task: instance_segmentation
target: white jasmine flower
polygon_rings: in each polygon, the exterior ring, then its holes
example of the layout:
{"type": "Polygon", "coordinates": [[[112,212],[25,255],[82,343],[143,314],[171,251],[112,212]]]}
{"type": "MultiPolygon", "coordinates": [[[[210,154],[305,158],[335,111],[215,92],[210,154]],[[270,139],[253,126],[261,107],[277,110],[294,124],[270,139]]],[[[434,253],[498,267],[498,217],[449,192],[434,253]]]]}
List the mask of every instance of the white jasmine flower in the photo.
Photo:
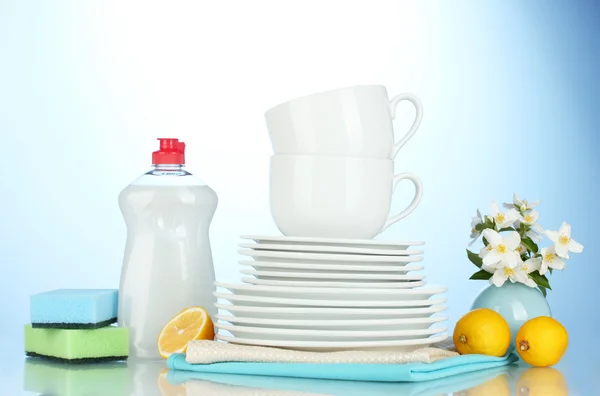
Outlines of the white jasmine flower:
{"type": "Polygon", "coordinates": [[[531,239],[536,243],[537,243],[541,242],[542,238],[542,234],[546,233],[545,232],[543,228],[538,224],[534,224],[531,228],[531,229],[526,232],[525,235],[531,239]]]}
{"type": "MultiPolygon", "coordinates": [[[[492,244],[487,244],[489,245],[485,246],[480,250],[479,257],[483,258],[486,254],[492,250],[492,244]]],[[[495,267],[484,264],[482,264],[481,269],[493,274],[497,268],[493,268],[495,267]]]]}
{"type": "Polygon", "coordinates": [[[561,226],[559,231],[546,231],[546,234],[550,240],[554,243],[554,248],[557,255],[565,259],[569,259],[569,252],[577,253],[581,253],[585,247],[571,238],[571,226],[564,221],[561,226]]]}
{"type": "Polygon", "coordinates": [[[502,205],[506,208],[512,208],[518,210],[523,213],[533,208],[539,204],[541,200],[537,200],[535,201],[530,203],[525,199],[521,200],[517,195],[517,193],[513,194],[513,203],[505,203],[502,205]]]}
{"type": "Polygon", "coordinates": [[[524,272],[528,274],[540,269],[542,264],[542,258],[538,257],[534,257],[527,260],[521,264],[521,268],[524,272]]]}
{"type": "Polygon", "coordinates": [[[549,268],[560,270],[565,269],[565,263],[556,253],[554,246],[547,248],[542,248],[540,252],[542,256],[539,271],[540,274],[543,275],[547,272],[549,268]]]}
{"type": "MultiPolygon", "coordinates": [[[[538,257],[534,258],[531,258],[525,261],[521,266],[521,268],[525,274],[529,274],[541,268],[542,259],[538,257]]],[[[525,283],[528,287],[534,288],[538,286],[535,281],[527,276],[525,283]]]]}
{"type": "Polygon", "coordinates": [[[482,269],[489,273],[494,274],[497,269],[497,268],[485,265],[484,263],[481,267],[481,269],[482,269]]]}
{"type": "Polygon", "coordinates": [[[537,222],[539,218],[539,214],[537,211],[533,210],[529,210],[520,215],[519,216],[519,221],[524,224],[531,226],[533,226],[537,222]]]}
{"type": "Polygon", "coordinates": [[[526,284],[529,278],[522,268],[520,264],[515,263],[514,267],[509,265],[505,265],[503,263],[496,266],[493,275],[490,279],[490,283],[492,283],[498,287],[502,286],[509,278],[512,283],[518,282],[526,284]]]}
{"type": "Polygon", "coordinates": [[[521,240],[519,233],[515,231],[508,232],[505,237],[494,230],[487,229],[483,231],[483,235],[491,247],[490,251],[486,253],[482,259],[483,263],[487,266],[496,268],[505,267],[512,269],[516,267],[522,260],[516,250],[520,244],[521,240]]]}
{"type": "Polygon", "coordinates": [[[481,234],[481,232],[476,230],[476,226],[483,223],[483,219],[481,214],[479,210],[477,210],[476,215],[475,217],[472,217],[471,226],[471,233],[470,238],[472,238],[471,243],[470,241],[469,246],[471,246],[478,238],[481,234]]]}
{"type": "Polygon", "coordinates": [[[498,205],[493,201],[490,206],[490,215],[494,220],[499,230],[500,229],[512,226],[519,218],[519,213],[514,209],[510,209],[505,212],[500,212],[498,205]]]}
{"type": "Polygon", "coordinates": [[[480,250],[479,257],[483,259],[487,253],[488,253],[492,250],[492,246],[489,244],[486,246],[485,246],[480,250]]]}
{"type": "Polygon", "coordinates": [[[527,252],[527,247],[525,245],[521,244],[515,249],[520,256],[527,252]]]}

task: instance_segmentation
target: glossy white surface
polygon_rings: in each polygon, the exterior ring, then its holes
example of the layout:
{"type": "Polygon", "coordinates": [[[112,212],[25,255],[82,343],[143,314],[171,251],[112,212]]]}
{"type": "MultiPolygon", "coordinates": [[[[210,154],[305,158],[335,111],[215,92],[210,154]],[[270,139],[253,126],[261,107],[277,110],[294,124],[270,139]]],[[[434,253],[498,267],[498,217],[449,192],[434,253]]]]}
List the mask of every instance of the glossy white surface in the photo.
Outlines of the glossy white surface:
{"type": "Polygon", "coordinates": [[[397,256],[375,255],[336,254],[320,253],[293,252],[275,251],[263,251],[248,249],[242,249],[237,252],[242,255],[251,256],[256,260],[267,261],[274,261],[295,263],[330,264],[338,263],[339,265],[360,264],[370,265],[371,264],[377,265],[379,263],[402,263],[419,262],[423,260],[423,256],[397,256]]]}
{"type": "Polygon", "coordinates": [[[405,250],[412,246],[421,246],[426,243],[423,241],[388,241],[384,240],[360,239],[332,238],[302,237],[275,236],[243,235],[239,238],[253,240],[258,244],[266,243],[269,244],[292,244],[301,246],[308,245],[312,245],[328,247],[347,247],[352,248],[365,247],[371,249],[384,249],[405,250]]]}
{"type": "Polygon", "coordinates": [[[424,266],[406,265],[391,263],[384,263],[388,265],[351,265],[329,264],[296,263],[256,261],[240,261],[241,266],[249,266],[259,270],[290,272],[317,271],[324,271],[330,273],[374,272],[395,273],[404,273],[423,270],[424,266]]]}
{"type": "Polygon", "coordinates": [[[530,395],[583,396],[594,395],[598,383],[596,378],[586,375],[599,367],[597,361],[584,365],[574,358],[563,359],[556,368],[533,368],[521,363],[509,366],[451,377],[442,380],[416,383],[384,383],[235,375],[191,373],[168,371],[164,360],[140,361],[131,360],[124,364],[74,365],[61,365],[36,359],[25,359],[16,348],[11,348],[4,360],[0,361],[0,380],[3,394],[15,396],[39,396],[44,395],[67,396],[244,396],[260,394],[298,396],[366,396],[400,395],[413,396],[463,396],[476,395],[493,396],[530,395]]]}
{"type": "Polygon", "coordinates": [[[235,305],[250,306],[302,306],[307,307],[311,306],[316,307],[346,307],[350,308],[359,307],[388,307],[392,308],[399,307],[427,307],[447,302],[447,298],[427,299],[422,295],[406,295],[401,297],[394,295],[381,296],[379,300],[344,300],[300,298],[267,297],[263,296],[240,295],[228,293],[215,292],[214,295],[218,298],[228,301],[235,305]]]}
{"type": "Polygon", "coordinates": [[[255,327],[267,327],[285,329],[297,329],[308,328],[314,330],[371,330],[375,329],[386,330],[397,330],[424,329],[428,328],[433,324],[447,320],[448,316],[443,316],[420,318],[375,319],[342,319],[338,320],[324,319],[317,321],[313,319],[279,319],[247,317],[242,314],[236,315],[231,315],[217,314],[216,318],[221,321],[230,323],[236,325],[243,325],[255,327]]]}
{"type": "Polygon", "coordinates": [[[288,349],[312,351],[337,351],[363,349],[375,350],[378,349],[388,349],[393,348],[399,351],[410,351],[436,343],[443,341],[448,338],[448,334],[443,334],[431,337],[424,337],[420,339],[400,340],[362,341],[299,341],[277,340],[265,340],[253,338],[237,337],[225,336],[217,333],[216,338],[220,340],[238,344],[270,346],[277,347],[284,347],[288,349]]]}
{"type": "Polygon", "coordinates": [[[447,306],[440,303],[427,307],[380,308],[359,308],[337,307],[297,307],[291,306],[287,307],[251,305],[245,306],[217,303],[216,306],[220,310],[229,312],[235,316],[271,319],[288,319],[311,320],[337,320],[382,319],[388,320],[406,318],[427,318],[435,314],[446,310],[447,306]]]}
{"type": "Polygon", "coordinates": [[[424,252],[420,250],[406,250],[396,249],[398,250],[359,247],[329,246],[304,244],[306,245],[277,243],[272,244],[260,243],[241,243],[237,246],[248,249],[274,251],[300,252],[313,253],[326,253],[349,254],[374,255],[395,255],[399,256],[422,255],[424,252]]]}
{"type": "Polygon", "coordinates": [[[385,86],[365,85],[330,90],[294,99],[276,106],[268,110],[265,115],[266,122],[273,150],[277,154],[293,154],[326,155],[378,158],[386,159],[395,158],[399,150],[414,134],[420,125],[422,117],[422,104],[417,96],[410,94],[400,94],[390,100],[385,86]],[[396,107],[402,101],[412,102],[416,110],[416,116],[410,129],[395,143],[392,120],[396,117],[396,107]]]}
{"type": "Polygon", "coordinates": [[[320,280],[306,281],[290,279],[283,280],[271,279],[261,279],[250,277],[243,277],[242,282],[250,284],[271,286],[294,287],[324,287],[347,288],[396,288],[403,289],[423,286],[427,283],[424,281],[401,281],[397,282],[393,281],[383,282],[364,282],[358,281],[354,282],[346,281],[347,282],[341,281],[337,282],[333,281],[326,281],[320,280]]]}
{"type": "MultiPolygon", "coordinates": [[[[260,279],[281,280],[290,278],[307,281],[308,280],[335,280],[339,281],[344,280],[348,281],[351,280],[362,282],[369,281],[404,281],[421,280],[425,278],[425,275],[412,274],[408,275],[402,274],[379,273],[375,272],[371,273],[341,273],[343,272],[328,273],[324,271],[318,272],[292,272],[270,271],[265,271],[247,270],[243,269],[239,271],[246,275],[252,275],[260,279]]],[[[421,269],[421,267],[410,266],[405,268],[406,272],[416,271],[421,269]]]]}
{"type": "Polygon", "coordinates": [[[402,173],[394,175],[394,161],[384,159],[299,155],[273,155],[270,162],[269,190],[270,196],[270,211],[276,226],[285,236],[368,239],[373,238],[393,224],[409,215],[420,203],[423,189],[420,179],[412,173],[402,173]],[[397,189],[398,183],[403,180],[409,180],[414,185],[415,191],[413,200],[402,212],[390,215],[392,195],[397,189]]]}

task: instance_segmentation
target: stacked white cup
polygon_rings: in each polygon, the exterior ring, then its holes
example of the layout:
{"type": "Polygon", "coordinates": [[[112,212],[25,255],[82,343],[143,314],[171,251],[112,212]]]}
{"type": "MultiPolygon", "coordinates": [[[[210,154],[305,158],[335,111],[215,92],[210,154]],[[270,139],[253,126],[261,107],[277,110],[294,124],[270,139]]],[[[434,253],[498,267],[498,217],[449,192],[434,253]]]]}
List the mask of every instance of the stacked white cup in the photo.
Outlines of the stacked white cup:
{"type": "Polygon", "coordinates": [[[420,125],[422,117],[422,106],[420,100],[412,94],[400,94],[390,100],[385,86],[363,85],[322,92],[283,103],[267,111],[265,117],[274,153],[270,165],[270,207],[275,224],[285,236],[303,237],[359,239],[372,239],[388,227],[410,214],[419,204],[422,194],[422,184],[418,177],[411,173],[401,173],[394,175],[394,160],[400,150],[414,134],[420,125]],[[416,116],[411,128],[399,141],[395,143],[393,123],[397,105],[402,101],[410,101],[416,107],[416,116]],[[406,179],[415,185],[415,196],[406,209],[395,215],[390,215],[391,198],[399,182],[406,179]]]}

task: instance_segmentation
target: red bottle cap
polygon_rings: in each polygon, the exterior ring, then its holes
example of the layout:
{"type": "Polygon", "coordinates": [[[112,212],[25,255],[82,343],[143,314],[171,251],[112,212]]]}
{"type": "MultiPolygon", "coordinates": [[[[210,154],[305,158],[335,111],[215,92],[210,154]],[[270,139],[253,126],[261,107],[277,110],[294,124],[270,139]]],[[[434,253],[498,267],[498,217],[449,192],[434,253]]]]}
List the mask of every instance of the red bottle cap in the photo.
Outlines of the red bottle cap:
{"type": "Polygon", "coordinates": [[[152,164],[168,164],[181,165],[185,164],[185,143],[181,142],[177,139],[169,138],[157,138],[160,142],[160,149],[152,153],[152,164]]]}

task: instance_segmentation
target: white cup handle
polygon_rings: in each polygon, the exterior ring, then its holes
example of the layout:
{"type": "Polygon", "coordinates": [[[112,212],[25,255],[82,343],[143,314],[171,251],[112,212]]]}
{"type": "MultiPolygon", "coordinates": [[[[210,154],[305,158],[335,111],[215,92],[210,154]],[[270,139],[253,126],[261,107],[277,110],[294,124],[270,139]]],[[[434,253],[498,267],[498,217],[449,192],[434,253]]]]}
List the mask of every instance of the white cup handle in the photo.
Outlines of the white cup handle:
{"type": "Polygon", "coordinates": [[[396,118],[396,110],[397,106],[400,102],[405,100],[411,102],[415,107],[416,111],[416,115],[413,124],[409,130],[402,139],[399,140],[394,146],[393,151],[391,154],[391,159],[394,159],[397,155],[399,151],[408,141],[415,133],[419,127],[422,119],[422,105],[420,100],[417,96],[407,93],[403,93],[405,94],[400,94],[391,99],[389,103],[392,120],[396,118]]]}
{"type": "Polygon", "coordinates": [[[417,207],[421,200],[422,196],[422,184],[419,178],[415,174],[411,173],[401,173],[394,176],[392,194],[394,193],[398,184],[402,180],[410,180],[414,184],[415,188],[415,195],[412,201],[405,210],[398,214],[393,216],[389,217],[381,231],[383,231],[393,224],[397,222],[410,214],[417,207]]]}

